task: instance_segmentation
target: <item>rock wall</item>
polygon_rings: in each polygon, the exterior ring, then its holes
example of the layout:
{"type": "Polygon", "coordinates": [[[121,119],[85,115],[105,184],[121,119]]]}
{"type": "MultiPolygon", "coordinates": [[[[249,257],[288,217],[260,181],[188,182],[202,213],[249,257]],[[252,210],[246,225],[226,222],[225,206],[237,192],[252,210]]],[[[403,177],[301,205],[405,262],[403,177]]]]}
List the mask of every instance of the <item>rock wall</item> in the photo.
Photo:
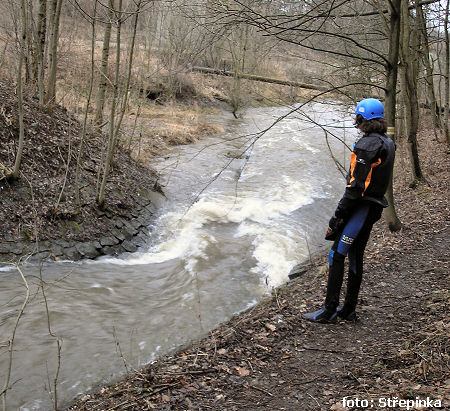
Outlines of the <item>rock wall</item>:
{"type": "Polygon", "coordinates": [[[151,232],[150,225],[154,219],[156,207],[153,201],[155,193],[149,192],[144,195],[136,196],[134,208],[122,211],[120,215],[114,215],[108,211],[98,211],[99,215],[109,221],[108,228],[101,236],[83,242],[63,239],[50,240],[34,243],[23,241],[17,241],[11,237],[6,237],[5,241],[0,244],[0,263],[16,262],[28,257],[30,262],[35,262],[45,260],[51,260],[55,261],[68,260],[74,261],[84,259],[93,259],[105,255],[118,255],[125,252],[135,252],[149,244],[151,232]]]}

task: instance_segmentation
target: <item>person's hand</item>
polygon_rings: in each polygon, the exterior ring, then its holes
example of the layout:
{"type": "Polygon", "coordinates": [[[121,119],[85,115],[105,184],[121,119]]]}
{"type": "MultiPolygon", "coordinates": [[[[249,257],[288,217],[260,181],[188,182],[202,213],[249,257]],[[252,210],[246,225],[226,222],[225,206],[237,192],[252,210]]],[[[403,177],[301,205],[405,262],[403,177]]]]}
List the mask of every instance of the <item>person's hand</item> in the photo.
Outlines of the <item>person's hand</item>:
{"type": "Polygon", "coordinates": [[[330,219],[329,224],[329,229],[330,229],[335,232],[339,231],[342,228],[343,224],[344,223],[342,218],[338,218],[334,216],[330,219]]]}
{"type": "Polygon", "coordinates": [[[328,227],[325,235],[325,239],[330,241],[334,241],[336,236],[334,235],[336,234],[334,230],[332,228],[328,227]]]}

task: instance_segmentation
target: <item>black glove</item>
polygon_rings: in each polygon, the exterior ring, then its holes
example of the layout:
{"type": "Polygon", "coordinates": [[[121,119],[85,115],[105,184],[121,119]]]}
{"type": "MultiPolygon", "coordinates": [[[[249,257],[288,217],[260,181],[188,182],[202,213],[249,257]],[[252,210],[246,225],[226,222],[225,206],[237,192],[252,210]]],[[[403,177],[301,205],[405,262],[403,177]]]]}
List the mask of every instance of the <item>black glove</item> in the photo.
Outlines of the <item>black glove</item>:
{"type": "Polygon", "coordinates": [[[325,236],[325,239],[331,241],[335,241],[344,224],[344,220],[340,218],[334,216],[330,219],[329,224],[329,226],[325,236]]]}

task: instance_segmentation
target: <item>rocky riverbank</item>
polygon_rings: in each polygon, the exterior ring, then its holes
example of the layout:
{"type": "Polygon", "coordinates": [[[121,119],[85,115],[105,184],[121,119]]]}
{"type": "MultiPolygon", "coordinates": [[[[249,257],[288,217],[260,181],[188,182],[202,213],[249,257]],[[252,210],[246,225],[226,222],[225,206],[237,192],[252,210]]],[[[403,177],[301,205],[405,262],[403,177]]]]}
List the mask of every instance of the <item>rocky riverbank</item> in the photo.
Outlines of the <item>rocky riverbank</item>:
{"type": "Polygon", "coordinates": [[[148,167],[133,160],[129,154],[122,149],[118,150],[107,185],[106,207],[98,209],[95,200],[105,152],[106,140],[103,134],[88,132],[82,142],[82,127],[78,120],[61,107],[57,106],[50,112],[42,107],[31,97],[25,99],[25,144],[20,179],[13,181],[8,180],[7,173],[14,163],[18,139],[17,104],[14,90],[7,84],[0,82],[0,203],[0,262],[7,263],[30,257],[35,260],[49,259],[60,260],[75,260],[134,251],[148,243],[150,234],[148,229],[155,211],[155,199],[162,196],[155,172],[148,167]]]}

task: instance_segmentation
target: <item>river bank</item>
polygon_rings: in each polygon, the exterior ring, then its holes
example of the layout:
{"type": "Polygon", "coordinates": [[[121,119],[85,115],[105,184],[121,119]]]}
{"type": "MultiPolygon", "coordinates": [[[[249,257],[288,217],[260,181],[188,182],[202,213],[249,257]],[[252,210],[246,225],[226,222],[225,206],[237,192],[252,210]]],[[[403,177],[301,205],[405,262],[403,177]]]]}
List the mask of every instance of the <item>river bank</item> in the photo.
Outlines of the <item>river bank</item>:
{"type": "MultiPolygon", "coordinates": [[[[116,255],[126,252],[135,252],[149,244],[151,235],[148,227],[153,220],[156,208],[154,203],[161,200],[162,189],[155,172],[150,165],[157,158],[165,155],[172,146],[192,143],[206,136],[224,132],[224,126],[210,119],[227,109],[230,103],[225,92],[227,85],[209,76],[198,75],[184,85],[191,91],[183,94],[181,100],[168,100],[156,101],[144,96],[130,100],[130,106],[124,120],[122,148],[118,151],[107,187],[108,196],[106,208],[99,210],[95,200],[104,153],[105,136],[88,128],[80,156],[83,106],[70,106],[70,112],[61,106],[56,106],[51,113],[39,105],[33,96],[25,96],[25,145],[22,174],[19,180],[12,182],[5,178],[13,162],[18,136],[16,93],[6,82],[0,82],[0,96],[3,100],[0,129],[0,262],[14,263],[20,260],[69,260],[92,259],[104,255],[116,255]],[[77,182],[77,167],[80,171],[77,182]]],[[[252,88],[241,103],[243,110],[248,104],[255,105],[280,104],[289,87],[284,86],[266,85],[252,88]]],[[[299,96],[290,89],[290,99],[299,96]]],[[[249,89],[248,82],[243,82],[243,90],[249,89]]],[[[146,92],[153,95],[154,90],[149,88],[146,92]]]]}
{"type": "MultiPolygon", "coordinates": [[[[123,380],[82,396],[69,410],[116,409],[157,409],[161,410],[190,409],[269,409],[343,410],[341,401],[344,396],[377,401],[381,398],[429,398],[446,402],[441,409],[448,407],[449,371],[449,259],[450,214],[448,205],[450,176],[445,145],[430,138],[429,128],[424,126],[420,135],[420,151],[428,184],[422,184],[414,190],[410,188],[405,164],[397,162],[395,190],[398,211],[404,226],[400,233],[390,233],[381,222],[376,226],[367,253],[365,275],[359,310],[360,321],[355,324],[315,325],[303,321],[300,314],[321,303],[326,279],[325,262],[316,262],[314,267],[299,278],[275,290],[271,297],[216,329],[203,339],[132,374],[123,380]]],[[[405,149],[399,141],[400,150],[405,149]]]]}
{"type": "MultiPolygon", "coordinates": [[[[69,260],[92,259],[102,255],[116,255],[126,252],[134,252],[149,243],[151,234],[148,228],[153,219],[157,203],[161,201],[163,195],[156,172],[149,166],[149,160],[141,161],[129,150],[122,148],[118,152],[112,167],[107,187],[106,207],[99,209],[95,201],[105,150],[105,136],[89,128],[82,142],[82,127],[80,119],[61,106],[56,106],[51,112],[39,106],[34,96],[25,96],[24,107],[25,131],[25,144],[20,178],[14,181],[8,180],[7,175],[13,163],[18,138],[17,105],[14,89],[4,82],[0,82],[0,95],[2,102],[0,135],[0,262],[13,263],[25,259],[34,261],[49,260],[69,260]]],[[[159,150],[153,149],[153,155],[162,153],[166,147],[161,140],[159,150]]],[[[188,143],[184,140],[165,141],[166,145],[188,143]]]]}

